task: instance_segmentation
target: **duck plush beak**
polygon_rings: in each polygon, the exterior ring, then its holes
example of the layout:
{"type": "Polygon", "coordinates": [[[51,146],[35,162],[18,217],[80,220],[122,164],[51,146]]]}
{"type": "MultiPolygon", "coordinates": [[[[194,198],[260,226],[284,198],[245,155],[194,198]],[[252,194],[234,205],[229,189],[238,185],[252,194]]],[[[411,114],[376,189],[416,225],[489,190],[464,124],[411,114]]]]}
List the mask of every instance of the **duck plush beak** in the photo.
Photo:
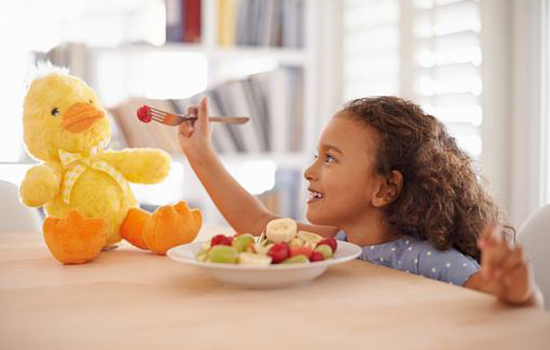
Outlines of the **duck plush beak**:
{"type": "Polygon", "coordinates": [[[62,120],[62,124],[65,129],[73,133],[78,133],[83,132],[91,128],[99,118],[100,119],[104,117],[104,112],[87,103],[79,102],[71,105],[68,109],[63,115],[62,120]]]}

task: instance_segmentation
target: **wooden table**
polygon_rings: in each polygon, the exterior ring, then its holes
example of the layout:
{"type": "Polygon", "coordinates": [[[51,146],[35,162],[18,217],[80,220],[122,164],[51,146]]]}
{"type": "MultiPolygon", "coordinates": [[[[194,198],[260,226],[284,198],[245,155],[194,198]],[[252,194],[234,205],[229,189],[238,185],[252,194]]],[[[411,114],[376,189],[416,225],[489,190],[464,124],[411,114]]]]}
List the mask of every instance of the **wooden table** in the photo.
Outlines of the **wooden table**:
{"type": "Polygon", "coordinates": [[[550,349],[550,314],[536,309],[506,307],[487,295],[360,261],[355,261],[329,268],[325,274],[311,283],[290,288],[274,290],[250,290],[227,286],[206,275],[201,269],[180,264],[163,257],[140,251],[124,244],[115,251],[103,252],[97,260],[86,265],[63,266],[51,257],[39,234],[3,233],[0,237],[0,349],[282,349],[517,349],[550,349]]]}

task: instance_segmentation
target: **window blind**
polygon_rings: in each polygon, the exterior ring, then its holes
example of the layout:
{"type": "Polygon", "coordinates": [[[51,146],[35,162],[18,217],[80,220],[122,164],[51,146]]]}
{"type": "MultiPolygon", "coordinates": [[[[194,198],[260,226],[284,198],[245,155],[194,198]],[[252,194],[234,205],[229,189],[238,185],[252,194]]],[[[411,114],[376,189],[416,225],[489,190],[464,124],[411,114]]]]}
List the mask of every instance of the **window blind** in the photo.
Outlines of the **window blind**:
{"type": "Polygon", "coordinates": [[[482,108],[481,103],[482,85],[480,68],[482,63],[480,36],[481,27],[479,1],[473,0],[345,0],[344,5],[344,100],[373,95],[397,95],[412,99],[429,112],[444,122],[461,147],[476,158],[481,154],[482,144],[480,127],[482,122],[482,108]]]}

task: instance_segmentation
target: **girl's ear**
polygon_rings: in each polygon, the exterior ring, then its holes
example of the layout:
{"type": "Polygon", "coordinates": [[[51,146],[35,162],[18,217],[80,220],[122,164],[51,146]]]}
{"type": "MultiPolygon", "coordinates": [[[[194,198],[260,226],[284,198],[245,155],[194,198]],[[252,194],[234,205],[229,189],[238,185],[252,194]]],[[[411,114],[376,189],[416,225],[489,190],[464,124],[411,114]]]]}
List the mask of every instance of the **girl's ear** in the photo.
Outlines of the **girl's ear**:
{"type": "Polygon", "coordinates": [[[396,170],[392,170],[386,178],[384,178],[379,189],[373,198],[372,203],[375,207],[380,208],[390,204],[397,199],[402,190],[403,184],[403,177],[402,173],[396,170]]]}

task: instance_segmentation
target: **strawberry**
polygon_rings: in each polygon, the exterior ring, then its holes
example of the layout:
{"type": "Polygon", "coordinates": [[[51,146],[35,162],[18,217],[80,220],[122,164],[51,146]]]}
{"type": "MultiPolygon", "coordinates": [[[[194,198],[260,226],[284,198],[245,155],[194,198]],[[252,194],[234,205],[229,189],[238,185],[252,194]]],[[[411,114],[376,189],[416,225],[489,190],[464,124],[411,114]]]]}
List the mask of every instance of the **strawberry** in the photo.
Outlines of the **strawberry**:
{"type": "Polygon", "coordinates": [[[267,255],[271,257],[272,259],[272,263],[275,264],[279,263],[287,259],[290,255],[290,250],[288,244],[284,242],[280,242],[273,245],[273,247],[268,251],[267,255]]]}
{"type": "Polygon", "coordinates": [[[310,262],[322,261],[325,260],[323,255],[322,253],[317,251],[313,251],[310,256],[309,258],[310,262]]]}
{"type": "Polygon", "coordinates": [[[222,234],[221,234],[214,236],[211,240],[211,247],[218,245],[222,245],[231,246],[231,245],[233,238],[231,237],[226,236],[222,234]]]}
{"type": "Polygon", "coordinates": [[[298,255],[305,255],[308,259],[313,251],[313,249],[308,246],[302,245],[298,245],[296,246],[290,246],[290,256],[292,257],[298,255]]]}
{"type": "Polygon", "coordinates": [[[326,238],[318,242],[317,246],[319,246],[325,244],[331,247],[333,253],[336,251],[337,247],[337,243],[336,239],[332,238],[326,238]]]}
{"type": "Polygon", "coordinates": [[[149,106],[145,105],[138,109],[137,114],[139,120],[145,123],[148,123],[152,121],[151,110],[149,106]]]}

